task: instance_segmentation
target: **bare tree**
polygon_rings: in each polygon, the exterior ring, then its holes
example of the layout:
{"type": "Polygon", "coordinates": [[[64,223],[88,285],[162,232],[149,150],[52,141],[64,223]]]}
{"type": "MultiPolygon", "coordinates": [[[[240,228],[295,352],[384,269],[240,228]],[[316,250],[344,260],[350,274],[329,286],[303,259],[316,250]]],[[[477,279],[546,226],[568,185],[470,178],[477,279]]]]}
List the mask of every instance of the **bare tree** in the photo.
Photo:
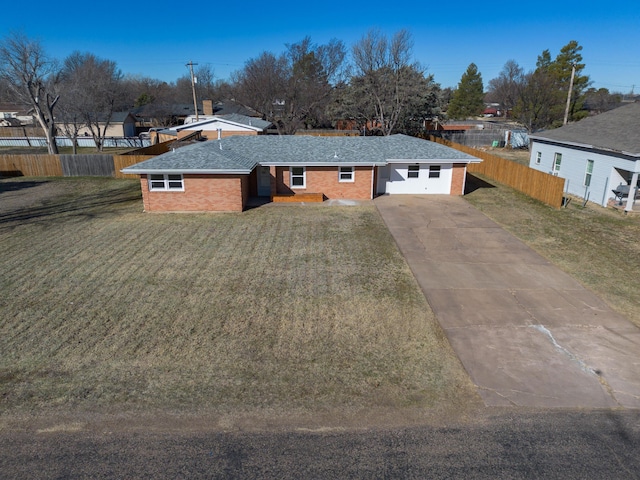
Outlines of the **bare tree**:
{"type": "Polygon", "coordinates": [[[621,93],[610,93],[608,89],[604,88],[594,89],[596,88],[589,88],[585,94],[585,106],[591,114],[595,113],[598,114],[615,108],[620,105],[623,97],[621,93]]]}
{"type": "Polygon", "coordinates": [[[247,61],[243,70],[234,73],[233,78],[236,88],[237,96],[240,101],[262,113],[265,119],[274,120],[278,117],[286,95],[287,73],[287,62],[284,56],[277,57],[272,53],[265,51],[256,58],[247,61]]]}
{"type": "Polygon", "coordinates": [[[488,93],[493,100],[500,104],[505,113],[511,112],[516,105],[521,91],[525,74],[523,69],[513,60],[508,60],[505,64],[498,77],[490,80],[488,85],[489,89],[488,93]]]}
{"type": "Polygon", "coordinates": [[[86,126],[79,105],[72,101],[63,101],[66,99],[71,99],[79,97],[76,91],[77,84],[67,83],[61,85],[62,96],[63,100],[59,102],[56,116],[58,125],[61,130],[72,142],[72,146],[73,154],[77,154],[78,148],[78,139],[80,135],[80,131],[86,126]]]}
{"type": "Polygon", "coordinates": [[[8,80],[4,76],[0,75],[0,101],[5,102],[10,102],[13,98],[9,84],[8,80]]]}
{"type": "MultiPolygon", "coordinates": [[[[167,127],[179,124],[175,112],[175,104],[180,102],[176,97],[176,88],[175,84],[147,77],[127,75],[121,80],[121,88],[123,92],[123,105],[132,109],[146,127],[167,127]]],[[[185,103],[192,103],[192,97],[189,89],[189,95],[185,103]]]]}
{"type": "Polygon", "coordinates": [[[320,123],[330,99],[335,83],[339,81],[341,70],[346,53],[343,43],[334,39],[325,45],[314,45],[308,37],[298,43],[287,45],[287,52],[277,57],[269,52],[264,52],[258,58],[247,61],[243,70],[234,75],[237,100],[262,113],[266,119],[274,123],[280,134],[292,134],[302,127],[316,126],[320,123]]]}
{"type": "Polygon", "coordinates": [[[73,111],[77,113],[91,133],[97,148],[102,152],[107,131],[112,120],[113,113],[122,106],[122,91],[121,86],[122,74],[113,61],[101,59],[90,53],[75,52],[65,59],[61,75],[62,82],[69,91],[73,92],[73,97],[69,96],[68,105],[73,101],[73,111]]]}
{"type": "Polygon", "coordinates": [[[203,99],[218,100],[216,97],[217,93],[215,72],[209,64],[199,65],[195,72],[195,76],[197,80],[196,86],[198,98],[203,99]]]}
{"type": "Polygon", "coordinates": [[[525,75],[516,106],[513,111],[513,117],[527,129],[531,133],[550,125],[554,117],[554,108],[557,103],[557,91],[555,88],[555,79],[543,68],[539,68],[525,75]]]}
{"type": "Polygon", "coordinates": [[[404,112],[416,97],[420,84],[416,79],[424,80],[424,71],[417,63],[410,64],[413,41],[408,31],[404,30],[397,31],[391,39],[387,39],[379,30],[370,30],[362,39],[353,46],[352,51],[356,74],[352,79],[352,84],[365,96],[364,103],[372,108],[374,121],[376,125],[384,135],[389,135],[394,131],[404,112]]]}
{"type": "Polygon", "coordinates": [[[15,98],[31,106],[37,119],[45,134],[49,153],[54,154],[59,153],[55,138],[56,130],[54,111],[59,99],[58,88],[59,69],[56,61],[47,57],[42,46],[39,41],[30,39],[22,34],[13,34],[6,37],[0,47],[0,75],[15,98]]]}

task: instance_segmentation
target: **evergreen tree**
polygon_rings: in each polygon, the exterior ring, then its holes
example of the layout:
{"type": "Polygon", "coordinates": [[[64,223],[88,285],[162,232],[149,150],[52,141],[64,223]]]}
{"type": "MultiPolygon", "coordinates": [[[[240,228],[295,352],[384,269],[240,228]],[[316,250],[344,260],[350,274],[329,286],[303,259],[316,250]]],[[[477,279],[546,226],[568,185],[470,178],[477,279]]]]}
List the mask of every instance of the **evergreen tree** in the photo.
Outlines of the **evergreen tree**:
{"type": "Polygon", "coordinates": [[[582,47],[575,41],[570,41],[552,61],[550,50],[545,50],[538,56],[535,70],[525,75],[519,89],[519,95],[512,116],[521,123],[531,132],[543,129],[557,127],[562,125],[571,83],[572,70],[575,69],[568,114],[569,121],[576,121],[585,117],[588,113],[584,107],[588,87],[590,83],[589,77],[582,74],[584,67],[581,54],[582,47]]]}
{"type": "Polygon", "coordinates": [[[572,68],[575,67],[575,71],[569,109],[569,121],[576,121],[586,117],[587,113],[584,109],[585,94],[590,82],[589,77],[581,74],[586,64],[581,63],[583,59],[580,53],[583,47],[579,45],[577,41],[572,40],[562,48],[554,61],[549,66],[549,72],[555,80],[562,101],[557,116],[556,124],[564,117],[564,113],[566,106],[566,101],[569,91],[572,72],[572,68]]]}
{"type": "Polygon", "coordinates": [[[448,108],[447,114],[449,118],[456,119],[463,119],[481,114],[484,108],[484,91],[482,78],[475,64],[471,63],[464,74],[462,76],[457,89],[454,93],[448,108]]]}

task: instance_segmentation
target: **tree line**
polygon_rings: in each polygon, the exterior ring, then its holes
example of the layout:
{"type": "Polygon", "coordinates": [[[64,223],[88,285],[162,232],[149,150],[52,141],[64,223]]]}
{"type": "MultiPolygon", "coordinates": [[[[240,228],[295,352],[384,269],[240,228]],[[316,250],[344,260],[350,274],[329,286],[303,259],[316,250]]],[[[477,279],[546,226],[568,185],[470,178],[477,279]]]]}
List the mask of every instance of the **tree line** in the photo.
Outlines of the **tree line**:
{"type": "MultiPolygon", "coordinates": [[[[264,52],[248,61],[226,81],[218,80],[209,65],[196,69],[198,95],[201,99],[224,100],[232,99],[254,110],[273,123],[279,134],[293,134],[300,129],[335,128],[337,124],[369,134],[404,133],[414,135],[424,132],[425,121],[445,121],[474,117],[482,113],[487,102],[495,103],[514,120],[531,132],[561,125],[564,119],[577,122],[591,111],[602,111],[615,107],[622,96],[590,88],[591,81],[584,71],[580,44],[570,40],[553,60],[549,49],[540,53],[534,71],[526,72],[513,60],[507,61],[498,77],[490,80],[485,91],[481,73],[473,62],[468,66],[456,88],[442,88],[425,68],[413,59],[413,38],[405,29],[388,37],[378,30],[371,30],[348,49],[342,41],[334,39],[325,44],[315,44],[308,36],[296,44],[287,44],[283,53],[264,52]]],[[[47,138],[50,153],[58,153],[54,138],[58,130],[75,140],[83,128],[89,129],[100,150],[114,112],[142,108],[157,126],[169,126],[177,122],[170,114],[173,105],[192,102],[192,83],[188,74],[170,83],[142,76],[123,75],[114,61],[99,58],[91,53],[74,52],[61,62],[47,56],[41,43],[22,34],[10,34],[0,44],[0,101],[19,102],[30,105],[47,138]]]]}

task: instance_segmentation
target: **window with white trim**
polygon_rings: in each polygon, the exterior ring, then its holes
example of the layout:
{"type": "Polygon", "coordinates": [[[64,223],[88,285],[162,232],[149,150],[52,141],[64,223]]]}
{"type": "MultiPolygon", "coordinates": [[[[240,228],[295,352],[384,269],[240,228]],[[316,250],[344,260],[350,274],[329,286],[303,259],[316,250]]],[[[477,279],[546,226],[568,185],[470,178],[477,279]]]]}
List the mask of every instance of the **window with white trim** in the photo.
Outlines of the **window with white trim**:
{"type": "Polygon", "coordinates": [[[416,164],[417,165],[408,165],[408,169],[407,178],[419,178],[419,176],[420,166],[416,164]]]}
{"type": "Polygon", "coordinates": [[[354,167],[348,167],[340,166],[339,169],[339,182],[354,182],[354,167]]]}
{"type": "Polygon", "coordinates": [[[441,166],[439,165],[430,165],[429,170],[429,178],[440,178],[441,166]]]}
{"type": "Polygon", "coordinates": [[[149,191],[184,191],[183,174],[150,174],[148,178],[149,191]]]}
{"type": "Polygon", "coordinates": [[[554,175],[557,175],[560,170],[562,158],[562,154],[560,153],[555,153],[554,158],[553,171],[554,175]]]}
{"type": "Polygon", "coordinates": [[[593,171],[594,161],[589,159],[587,161],[585,174],[584,185],[586,187],[590,186],[591,179],[593,171]]]}
{"type": "Polygon", "coordinates": [[[541,165],[542,154],[543,153],[539,151],[535,153],[537,154],[536,155],[535,164],[539,165],[540,163],[541,165]]]}
{"type": "Polygon", "coordinates": [[[306,167],[290,167],[290,188],[306,188],[306,167]]]}

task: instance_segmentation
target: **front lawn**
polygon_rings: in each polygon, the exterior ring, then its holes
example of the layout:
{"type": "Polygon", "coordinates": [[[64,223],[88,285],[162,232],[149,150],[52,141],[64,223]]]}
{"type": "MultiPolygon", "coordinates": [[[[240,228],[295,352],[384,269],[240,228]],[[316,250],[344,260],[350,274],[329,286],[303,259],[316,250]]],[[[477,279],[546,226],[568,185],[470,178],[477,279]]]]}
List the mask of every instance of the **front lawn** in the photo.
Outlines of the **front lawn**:
{"type": "Polygon", "coordinates": [[[0,411],[6,415],[19,413],[157,411],[232,413],[236,412],[311,413],[322,411],[365,411],[378,408],[426,410],[476,401],[474,390],[374,206],[335,207],[283,205],[262,207],[239,214],[143,214],[138,181],[84,178],[38,179],[0,180],[0,286],[0,411]]]}

